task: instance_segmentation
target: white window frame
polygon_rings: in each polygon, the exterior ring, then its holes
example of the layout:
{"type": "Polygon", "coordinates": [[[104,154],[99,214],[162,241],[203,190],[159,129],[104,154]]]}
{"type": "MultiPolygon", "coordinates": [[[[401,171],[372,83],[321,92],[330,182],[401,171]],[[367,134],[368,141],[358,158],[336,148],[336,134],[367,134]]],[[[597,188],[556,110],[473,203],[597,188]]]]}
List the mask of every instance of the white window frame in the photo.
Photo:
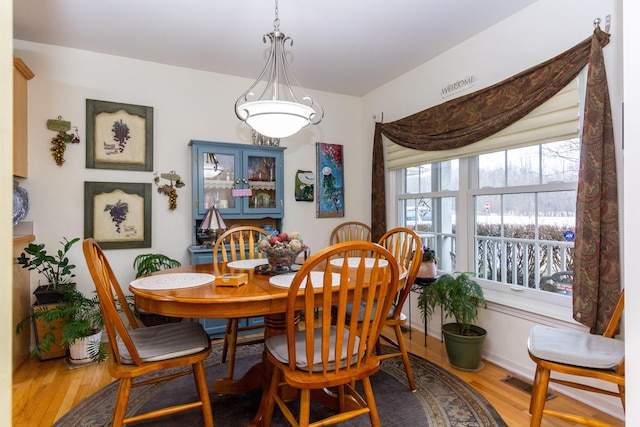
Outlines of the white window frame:
{"type": "MultiPolygon", "coordinates": [[[[388,216],[390,223],[400,227],[401,221],[400,207],[403,199],[426,197],[456,197],[456,271],[474,271],[475,243],[474,233],[475,227],[475,215],[468,215],[463,212],[475,212],[474,199],[475,195],[496,194],[496,188],[478,190],[476,182],[477,172],[478,157],[459,158],[459,191],[438,191],[430,193],[401,193],[403,186],[403,169],[388,171],[389,188],[394,189],[391,196],[393,209],[389,209],[388,216]]],[[[478,278],[492,309],[529,319],[534,314],[566,321],[572,321],[572,297],[520,286],[514,286],[478,278]]],[[[505,187],[503,194],[528,192],[534,189],[539,190],[538,186],[505,187]]],[[[562,183],[546,185],[545,189],[554,191],[575,190],[575,185],[562,183]]],[[[447,255],[437,254],[441,257],[447,255]]]]}

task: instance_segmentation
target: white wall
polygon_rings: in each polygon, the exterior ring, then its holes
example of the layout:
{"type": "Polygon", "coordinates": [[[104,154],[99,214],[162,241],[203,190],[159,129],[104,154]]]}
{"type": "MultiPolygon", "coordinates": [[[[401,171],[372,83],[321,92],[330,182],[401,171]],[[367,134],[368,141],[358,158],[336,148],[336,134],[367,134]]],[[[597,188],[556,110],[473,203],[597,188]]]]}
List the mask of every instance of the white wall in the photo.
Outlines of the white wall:
{"type": "Polygon", "coordinates": [[[0,1],[0,269],[3,273],[0,277],[0,289],[5,296],[0,302],[0,342],[9,343],[2,346],[0,352],[0,396],[4,396],[0,400],[0,425],[11,425],[12,344],[14,328],[12,310],[12,255],[13,246],[11,238],[12,230],[12,215],[11,211],[13,189],[12,185],[13,155],[11,142],[13,138],[13,71],[12,48],[11,44],[13,28],[13,20],[12,3],[0,1]]]}
{"type": "MultiPolygon", "coordinates": [[[[621,0],[567,0],[560,2],[549,0],[541,0],[526,9],[467,40],[449,51],[367,94],[363,99],[363,135],[373,140],[373,127],[365,120],[384,111],[384,122],[391,122],[453,98],[443,98],[442,88],[473,75],[476,80],[473,86],[455,96],[474,91],[493,84],[557,55],[592,35],[594,18],[601,17],[601,29],[605,29],[605,16],[611,15],[611,42],[604,50],[609,84],[621,182],[623,167],[622,144],[622,19],[621,0]]],[[[532,378],[535,366],[527,355],[526,344],[530,328],[535,322],[562,325],[562,319],[549,318],[528,312],[524,313],[504,305],[497,295],[487,294],[491,302],[489,310],[482,311],[478,323],[489,331],[485,347],[485,357],[521,375],[532,378]]],[[[591,400],[591,404],[622,418],[619,399],[600,398],[591,400]]],[[[436,315],[428,325],[430,335],[439,336],[440,319],[436,315]]],[[[416,304],[416,298],[412,298],[412,322],[413,326],[422,324],[416,304]]],[[[457,267],[463,271],[473,269],[470,264],[457,267]]],[[[387,206],[394,206],[393,201],[388,197],[387,206]]],[[[567,309],[564,318],[571,319],[567,309]]]]}
{"type": "MultiPolygon", "coordinates": [[[[640,3],[633,0],[624,0],[624,75],[628,76],[624,83],[624,112],[626,119],[624,123],[624,157],[625,163],[623,192],[625,201],[624,206],[624,233],[623,238],[625,245],[624,260],[627,267],[624,272],[625,283],[630,284],[625,289],[625,316],[627,325],[640,325],[640,287],[634,286],[638,276],[635,268],[638,252],[634,244],[640,240],[640,223],[637,216],[640,211],[640,200],[637,188],[634,184],[638,182],[640,174],[637,164],[640,154],[640,121],[636,119],[640,116],[640,83],[636,77],[640,72],[640,29],[637,24],[637,18],[640,14],[640,3]]],[[[633,326],[629,326],[625,341],[627,389],[628,402],[636,402],[640,392],[640,366],[637,362],[640,358],[640,336],[633,326]]],[[[640,407],[633,404],[627,405],[626,425],[631,426],[640,425],[640,407]]]]}
{"type": "MultiPolygon", "coordinates": [[[[236,98],[253,82],[246,79],[42,44],[15,40],[15,55],[22,58],[36,75],[29,85],[29,177],[21,183],[30,193],[30,211],[25,221],[33,221],[37,242],[46,244],[49,249],[56,251],[62,238],[84,237],[84,181],[153,183],[153,172],[144,172],[89,169],[85,167],[86,145],[85,98],[154,107],[154,171],[165,172],[176,170],[188,185],[178,190],[178,209],[169,212],[167,198],[153,190],[152,213],[152,247],[142,249],[108,250],[107,254],[124,288],[133,277],[132,259],[139,253],[161,252],[188,264],[187,246],[191,243],[191,158],[188,143],[191,139],[232,142],[251,143],[250,129],[236,118],[233,108],[236,98]],[[67,144],[64,166],[57,166],[50,153],[51,139],[56,133],[46,128],[46,121],[61,116],[80,129],[81,144],[67,144]]],[[[361,128],[352,124],[361,116],[359,98],[327,93],[312,93],[326,109],[326,116],[320,125],[309,128],[281,142],[285,147],[285,216],[283,228],[287,231],[300,231],[314,252],[328,244],[328,231],[345,219],[369,221],[370,198],[367,192],[359,190],[370,186],[370,150],[362,148],[361,128]],[[343,143],[345,152],[346,218],[316,219],[315,203],[296,202],[294,198],[294,178],[296,169],[315,170],[315,142],[343,143]]],[[[72,249],[71,258],[75,263],[79,288],[88,292],[92,287],[79,243],[72,249]]],[[[38,276],[32,275],[33,287],[38,276]]]]}

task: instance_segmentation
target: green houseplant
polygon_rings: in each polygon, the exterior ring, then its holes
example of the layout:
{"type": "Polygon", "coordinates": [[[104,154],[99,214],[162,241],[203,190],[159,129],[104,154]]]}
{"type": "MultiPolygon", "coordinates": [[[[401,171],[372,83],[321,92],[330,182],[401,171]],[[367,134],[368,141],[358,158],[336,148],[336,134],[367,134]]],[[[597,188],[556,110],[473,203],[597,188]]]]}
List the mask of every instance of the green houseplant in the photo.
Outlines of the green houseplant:
{"type": "Polygon", "coordinates": [[[438,259],[434,250],[431,249],[427,246],[423,246],[423,251],[422,262],[433,262],[437,263],[438,259]]]}
{"type": "Polygon", "coordinates": [[[97,295],[89,298],[74,288],[67,287],[61,290],[62,300],[54,305],[47,305],[40,309],[36,305],[30,315],[20,321],[15,332],[20,333],[31,323],[42,322],[42,328],[31,357],[42,359],[42,355],[47,352],[55,342],[65,348],[70,349],[72,362],[81,363],[89,360],[98,361],[106,360],[106,351],[101,342],[101,331],[104,323],[97,295]],[[74,358],[74,345],[86,346],[88,356],[74,358]],[[56,333],[61,330],[61,334],[56,333]]]}
{"type": "Polygon", "coordinates": [[[35,270],[44,277],[44,283],[41,282],[38,287],[34,292],[38,304],[54,303],[60,301],[62,297],[60,290],[76,286],[73,280],[75,275],[72,271],[76,266],[69,261],[67,254],[73,245],[81,239],[77,238],[69,240],[65,237],[61,243],[62,248],[57,250],[54,256],[48,253],[44,244],[40,244],[30,243],[17,259],[18,264],[29,270],[35,270]]]}
{"type": "Polygon", "coordinates": [[[467,272],[454,275],[450,274],[441,275],[434,283],[424,288],[418,299],[418,305],[421,313],[426,323],[432,316],[436,307],[440,307],[446,317],[455,319],[455,322],[442,325],[446,348],[450,363],[459,369],[473,370],[477,369],[480,363],[482,348],[487,332],[482,328],[473,324],[478,316],[478,308],[487,306],[481,286],[474,279],[474,273],[467,272]]]}
{"type": "Polygon", "coordinates": [[[136,272],[136,278],[165,269],[171,268],[180,267],[181,263],[162,254],[139,254],[134,260],[133,267],[136,272]]]}
{"type": "MultiPolygon", "coordinates": [[[[148,253],[136,256],[133,263],[133,267],[136,272],[136,278],[155,272],[170,268],[180,267],[181,263],[163,254],[148,253]]],[[[145,326],[151,326],[168,323],[179,322],[182,318],[166,316],[156,314],[143,311],[139,309],[133,304],[133,310],[135,314],[145,326]]]]}

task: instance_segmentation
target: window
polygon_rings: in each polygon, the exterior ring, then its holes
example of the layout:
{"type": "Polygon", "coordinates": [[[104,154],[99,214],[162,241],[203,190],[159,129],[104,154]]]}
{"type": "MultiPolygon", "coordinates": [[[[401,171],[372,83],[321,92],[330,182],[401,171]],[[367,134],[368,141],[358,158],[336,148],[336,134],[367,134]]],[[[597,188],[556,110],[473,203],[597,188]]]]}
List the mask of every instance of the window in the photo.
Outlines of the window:
{"type": "Polygon", "coordinates": [[[504,306],[523,307],[536,312],[541,308],[535,302],[554,304],[545,308],[564,317],[571,304],[573,257],[573,244],[580,145],[579,138],[581,116],[580,99],[584,94],[584,70],[579,77],[523,118],[482,141],[455,149],[438,151],[417,151],[386,141],[386,157],[390,186],[397,208],[390,216],[390,221],[416,230],[425,244],[436,251],[439,271],[474,271],[485,289],[504,294],[504,298],[495,295],[504,306]]]}
{"type": "Polygon", "coordinates": [[[474,201],[475,221],[474,252],[476,263],[474,270],[479,277],[511,286],[519,286],[567,295],[571,294],[571,285],[566,283],[553,283],[553,274],[573,271],[573,239],[575,224],[576,194],[579,159],[579,144],[577,139],[562,141],[478,156],[478,184],[470,192],[474,201]]]}
{"type": "Polygon", "coordinates": [[[404,168],[396,171],[398,212],[399,223],[415,230],[421,237],[424,244],[435,250],[440,260],[438,268],[443,271],[474,271],[480,279],[484,279],[496,288],[512,289],[518,287],[565,297],[571,294],[570,273],[573,268],[573,238],[580,145],[577,138],[477,155],[470,157],[404,168]],[[465,265],[455,265],[458,251],[467,253],[465,265]],[[458,224],[457,217],[466,222],[458,224]]]}
{"type": "Polygon", "coordinates": [[[452,270],[454,266],[456,237],[456,201],[459,184],[459,160],[447,161],[407,168],[400,170],[401,193],[399,199],[399,209],[402,220],[401,224],[416,231],[422,241],[423,245],[435,250],[439,260],[439,269],[452,270]]]}

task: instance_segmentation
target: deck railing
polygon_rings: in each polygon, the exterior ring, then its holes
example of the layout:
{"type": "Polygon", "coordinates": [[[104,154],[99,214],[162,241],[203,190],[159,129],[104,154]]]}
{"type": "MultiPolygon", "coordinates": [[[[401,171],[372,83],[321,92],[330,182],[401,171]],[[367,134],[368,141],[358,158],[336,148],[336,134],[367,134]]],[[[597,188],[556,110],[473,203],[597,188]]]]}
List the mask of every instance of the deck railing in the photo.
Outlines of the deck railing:
{"type": "MultiPolygon", "coordinates": [[[[542,286],[545,278],[559,272],[570,273],[573,269],[573,242],[536,240],[530,239],[483,236],[475,236],[475,246],[476,272],[479,278],[495,281],[516,286],[525,286],[533,289],[552,290],[542,286]]],[[[567,284],[563,283],[562,293],[567,293],[567,284]]]]}

